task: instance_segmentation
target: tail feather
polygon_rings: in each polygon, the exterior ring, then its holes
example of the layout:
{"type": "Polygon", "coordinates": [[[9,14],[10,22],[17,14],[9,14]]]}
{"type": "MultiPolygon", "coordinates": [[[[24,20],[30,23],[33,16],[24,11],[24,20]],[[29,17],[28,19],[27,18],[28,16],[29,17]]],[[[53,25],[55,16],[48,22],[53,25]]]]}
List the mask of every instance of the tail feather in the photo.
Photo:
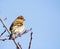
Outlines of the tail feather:
{"type": "Polygon", "coordinates": [[[11,33],[9,39],[13,38],[12,37],[12,34],[11,33]]]}

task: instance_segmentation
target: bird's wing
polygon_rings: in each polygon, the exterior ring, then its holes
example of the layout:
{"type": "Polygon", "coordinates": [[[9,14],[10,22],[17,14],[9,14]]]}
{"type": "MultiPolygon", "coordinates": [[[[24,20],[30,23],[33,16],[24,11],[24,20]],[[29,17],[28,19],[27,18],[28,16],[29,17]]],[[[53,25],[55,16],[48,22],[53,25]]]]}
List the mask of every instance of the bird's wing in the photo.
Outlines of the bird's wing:
{"type": "Polygon", "coordinates": [[[21,23],[20,20],[16,19],[11,25],[10,27],[10,31],[14,28],[16,28],[23,25],[22,21],[21,23]]]}
{"type": "Polygon", "coordinates": [[[14,23],[12,23],[9,29],[11,31],[13,27],[14,23]]]}

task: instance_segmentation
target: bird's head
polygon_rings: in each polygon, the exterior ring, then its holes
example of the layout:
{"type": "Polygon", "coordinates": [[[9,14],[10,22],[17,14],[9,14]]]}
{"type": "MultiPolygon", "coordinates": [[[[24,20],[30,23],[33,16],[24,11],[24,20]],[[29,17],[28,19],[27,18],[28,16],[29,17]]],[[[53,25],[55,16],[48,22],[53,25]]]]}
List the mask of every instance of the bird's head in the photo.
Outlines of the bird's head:
{"type": "Polygon", "coordinates": [[[24,17],[22,16],[18,16],[17,19],[22,19],[20,20],[25,21],[24,17]]]}

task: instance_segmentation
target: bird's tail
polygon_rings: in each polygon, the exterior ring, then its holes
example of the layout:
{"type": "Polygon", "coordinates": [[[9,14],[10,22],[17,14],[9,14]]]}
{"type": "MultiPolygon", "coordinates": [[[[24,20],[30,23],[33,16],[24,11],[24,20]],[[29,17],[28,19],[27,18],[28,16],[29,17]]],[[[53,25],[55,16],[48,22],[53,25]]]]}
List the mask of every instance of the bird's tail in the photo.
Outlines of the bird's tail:
{"type": "Polygon", "coordinates": [[[9,39],[11,39],[13,34],[10,34],[10,35],[9,39]]]}

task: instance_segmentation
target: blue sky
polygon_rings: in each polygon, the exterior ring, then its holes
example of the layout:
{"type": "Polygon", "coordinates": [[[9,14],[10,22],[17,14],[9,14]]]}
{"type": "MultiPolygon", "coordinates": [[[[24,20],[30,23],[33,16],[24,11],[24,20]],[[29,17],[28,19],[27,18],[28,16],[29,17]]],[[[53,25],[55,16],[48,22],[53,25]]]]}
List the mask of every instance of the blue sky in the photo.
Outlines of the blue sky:
{"type": "MultiPolygon", "coordinates": [[[[33,30],[33,39],[31,49],[60,49],[60,0],[0,0],[0,17],[4,19],[7,15],[8,18],[5,22],[5,23],[7,26],[9,28],[11,24],[19,15],[23,15],[25,18],[26,19],[25,24],[25,29],[28,29],[32,27],[33,28],[32,32],[33,30]]],[[[22,44],[23,49],[27,49],[28,47],[29,37],[30,37],[29,33],[25,35],[24,35],[20,38],[17,39],[17,42],[20,42],[21,46],[22,44]]],[[[3,41],[5,42],[1,41],[0,42],[0,49],[16,49],[15,45],[14,45],[13,41],[3,41]]],[[[0,33],[2,33],[4,29],[2,26],[1,22],[0,24],[0,33]]],[[[6,37],[8,35],[7,31],[3,36],[4,37],[6,37]]]]}

